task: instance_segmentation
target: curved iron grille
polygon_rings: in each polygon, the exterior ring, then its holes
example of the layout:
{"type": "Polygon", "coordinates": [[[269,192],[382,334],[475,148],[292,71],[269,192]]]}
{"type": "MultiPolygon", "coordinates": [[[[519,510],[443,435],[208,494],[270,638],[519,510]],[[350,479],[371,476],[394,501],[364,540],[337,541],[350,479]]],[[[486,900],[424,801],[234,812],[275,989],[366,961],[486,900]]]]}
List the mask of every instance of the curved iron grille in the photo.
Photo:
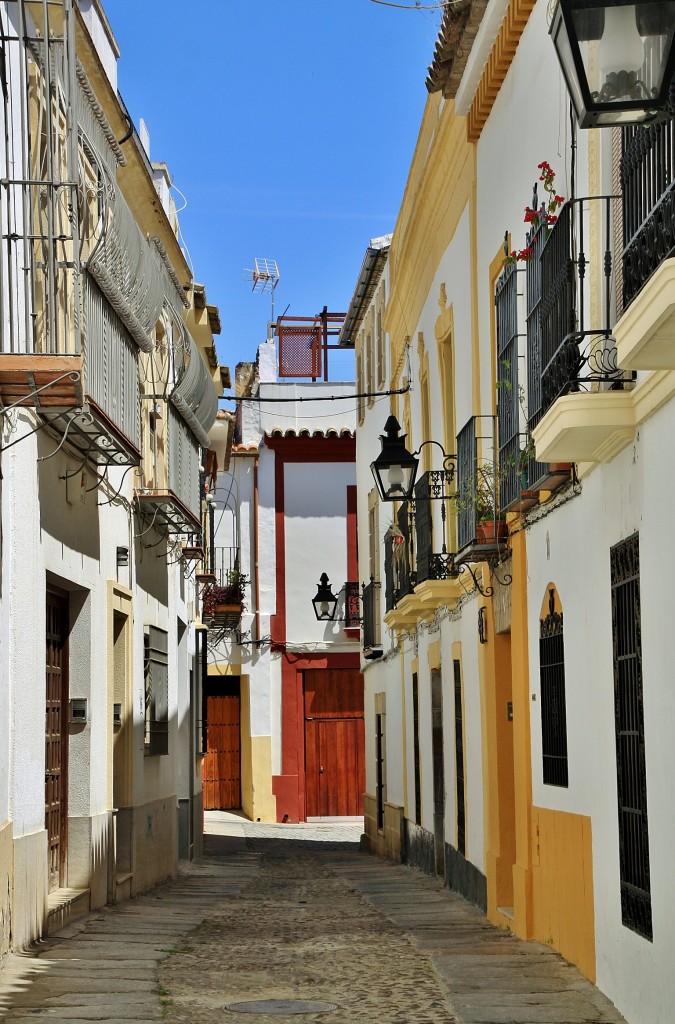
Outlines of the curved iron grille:
{"type": "Polygon", "coordinates": [[[629,304],[661,263],[675,252],[675,134],[672,121],[647,127],[624,127],[622,135],[623,144],[620,171],[623,206],[623,293],[625,307],[629,304]]]}
{"type": "Polygon", "coordinates": [[[540,671],[543,780],[544,784],[568,787],[568,770],[563,623],[563,614],[555,611],[555,591],[552,587],[549,592],[549,611],[547,616],[540,621],[540,671]]]}

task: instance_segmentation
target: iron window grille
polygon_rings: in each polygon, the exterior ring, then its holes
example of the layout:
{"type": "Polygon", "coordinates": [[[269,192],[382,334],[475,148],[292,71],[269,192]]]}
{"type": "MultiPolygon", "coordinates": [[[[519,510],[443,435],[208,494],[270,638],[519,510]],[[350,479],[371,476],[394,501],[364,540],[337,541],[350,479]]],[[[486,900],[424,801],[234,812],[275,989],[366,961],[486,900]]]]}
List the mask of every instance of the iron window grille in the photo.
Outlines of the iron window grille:
{"type": "Polygon", "coordinates": [[[144,635],[145,731],[145,755],[168,755],[169,710],[168,705],[168,632],[150,625],[144,635]]]}
{"type": "Polygon", "coordinates": [[[622,130],[622,155],[620,165],[620,173],[623,213],[623,301],[627,307],[661,263],[675,253],[675,132],[672,120],[662,124],[647,127],[631,126],[622,130]]]}
{"type": "MultiPolygon", "coordinates": [[[[542,333],[541,324],[542,278],[541,255],[548,233],[548,227],[542,206],[542,214],[532,226],[527,236],[526,242],[532,254],[526,265],[526,319],[527,353],[528,430],[530,437],[543,416],[541,379],[542,359],[542,333]]],[[[547,465],[537,461],[532,452],[527,464],[527,489],[536,490],[539,482],[547,477],[547,465]]],[[[533,192],[532,209],[539,209],[538,192],[536,184],[533,192]]]]}
{"type": "Polygon", "coordinates": [[[455,726],[455,765],[456,787],[457,839],[457,851],[465,856],[466,848],[466,817],[465,794],[464,759],[463,715],[463,701],[461,671],[461,664],[459,660],[453,660],[454,682],[455,726]]]}
{"type": "Polygon", "coordinates": [[[651,899],[643,693],[639,553],[639,534],[634,534],[610,549],[613,657],[615,708],[620,884],[622,921],[624,925],[649,940],[653,939],[651,899]]]}
{"type": "Polygon", "coordinates": [[[380,601],[380,594],[381,584],[372,578],[369,584],[364,585],[362,595],[363,617],[363,647],[366,652],[381,646],[380,601]]]}
{"type": "Polygon", "coordinates": [[[447,506],[452,499],[447,470],[430,470],[421,476],[415,486],[414,513],[416,548],[416,584],[428,580],[443,580],[457,576],[453,552],[448,551],[447,541],[449,525],[448,521],[447,506]]]}
{"type": "Polygon", "coordinates": [[[540,659],[541,714],[543,775],[544,784],[568,787],[568,766],[563,621],[562,612],[555,611],[555,588],[550,588],[549,593],[549,607],[547,616],[540,620],[540,641],[539,645],[540,659]]]}
{"type": "Polygon", "coordinates": [[[376,804],[377,826],[378,831],[383,831],[384,825],[385,786],[384,721],[384,715],[379,712],[376,716],[376,804]]]}
{"type": "Polygon", "coordinates": [[[395,608],[398,602],[413,591],[414,585],[414,577],[411,570],[413,562],[413,553],[411,549],[411,532],[410,528],[411,510],[408,502],[403,502],[399,507],[396,518],[396,523],[399,533],[395,538],[390,530],[385,537],[385,603],[387,612],[395,608]]]}
{"type": "Polygon", "coordinates": [[[420,757],[419,716],[419,696],[418,677],[417,673],[413,673],[412,678],[413,720],[414,767],[414,801],[415,823],[421,825],[421,780],[420,757]]]}
{"type": "Polygon", "coordinates": [[[497,416],[499,447],[499,488],[500,508],[506,511],[519,500],[523,484],[523,472],[527,467],[521,464],[527,449],[527,436],[521,433],[521,408],[525,403],[525,389],[519,375],[518,290],[519,275],[515,264],[507,264],[498,281],[495,292],[495,302],[497,353],[497,416]]]}
{"type": "Polygon", "coordinates": [[[499,469],[495,462],[495,419],[491,416],[475,416],[470,418],[457,436],[457,544],[459,554],[477,543],[478,523],[488,521],[496,522],[500,518],[498,481],[499,469]]]}

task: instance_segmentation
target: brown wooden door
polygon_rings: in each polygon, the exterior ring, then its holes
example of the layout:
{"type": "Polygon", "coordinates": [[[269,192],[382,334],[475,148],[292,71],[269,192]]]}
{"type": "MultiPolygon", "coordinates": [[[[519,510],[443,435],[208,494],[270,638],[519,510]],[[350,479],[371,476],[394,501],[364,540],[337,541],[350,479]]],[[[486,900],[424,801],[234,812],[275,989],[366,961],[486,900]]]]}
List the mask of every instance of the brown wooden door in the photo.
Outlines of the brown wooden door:
{"type": "Polygon", "coordinates": [[[67,806],[67,763],[68,657],[67,653],[68,599],[53,593],[46,594],[46,708],[45,731],[45,826],[48,838],[49,891],[59,888],[65,881],[67,806]]]}
{"type": "Polygon", "coordinates": [[[203,762],[202,773],[204,809],[239,809],[241,804],[240,769],[240,696],[237,685],[237,692],[210,694],[206,696],[206,752],[203,762]]]}
{"type": "Polygon", "coordinates": [[[311,670],[305,672],[305,753],[306,817],[355,817],[363,814],[363,795],[365,781],[363,695],[363,678],[359,670],[311,670]]]}

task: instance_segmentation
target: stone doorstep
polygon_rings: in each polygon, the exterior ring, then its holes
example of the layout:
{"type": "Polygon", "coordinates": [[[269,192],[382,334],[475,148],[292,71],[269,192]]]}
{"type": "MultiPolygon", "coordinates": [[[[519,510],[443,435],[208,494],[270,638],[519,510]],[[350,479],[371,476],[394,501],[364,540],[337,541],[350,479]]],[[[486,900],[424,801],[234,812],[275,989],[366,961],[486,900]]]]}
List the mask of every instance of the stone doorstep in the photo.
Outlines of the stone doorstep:
{"type": "Polygon", "coordinates": [[[48,895],[48,912],[46,930],[46,935],[53,935],[69,924],[86,915],[90,909],[90,889],[59,888],[48,895]]]}

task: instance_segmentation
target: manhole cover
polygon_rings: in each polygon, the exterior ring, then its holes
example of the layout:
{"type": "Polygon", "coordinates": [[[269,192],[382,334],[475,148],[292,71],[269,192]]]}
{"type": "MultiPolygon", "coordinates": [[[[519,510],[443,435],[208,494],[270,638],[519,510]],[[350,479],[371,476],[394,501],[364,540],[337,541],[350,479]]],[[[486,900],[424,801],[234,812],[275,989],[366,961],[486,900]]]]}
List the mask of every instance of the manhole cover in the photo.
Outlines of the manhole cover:
{"type": "Polygon", "coordinates": [[[285,1014],[312,1014],[332,1011],[338,1008],[337,1004],[316,1001],[285,999],[271,999],[269,1000],[250,1000],[229,1004],[225,1008],[230,1011],[242,1013],[285,1014]]]}

